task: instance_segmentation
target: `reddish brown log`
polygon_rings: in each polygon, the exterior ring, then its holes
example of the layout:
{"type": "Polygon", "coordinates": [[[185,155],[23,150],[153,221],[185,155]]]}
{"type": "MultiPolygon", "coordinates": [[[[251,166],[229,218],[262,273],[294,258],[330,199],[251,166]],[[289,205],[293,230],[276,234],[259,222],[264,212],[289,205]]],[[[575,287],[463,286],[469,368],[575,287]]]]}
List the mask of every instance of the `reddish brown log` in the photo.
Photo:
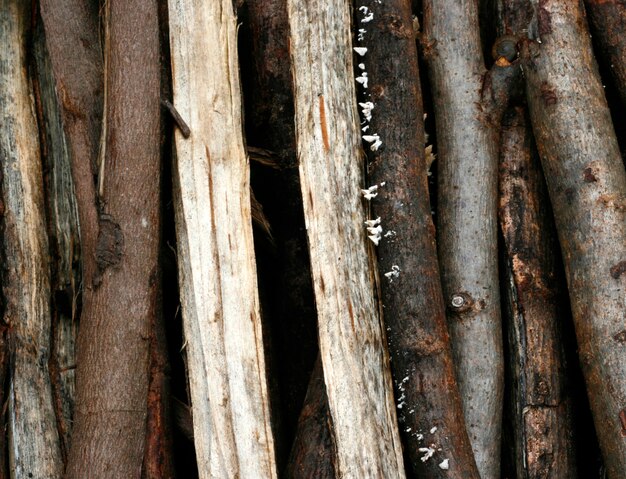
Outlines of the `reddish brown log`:
{"type": "Polygon", "coordinates": [[[377,194],[372,200],[370,233],[378,238],[378,265],[382,293],[381,297],[394,379],[398,416],[405,450],[415,476],[434,478],[479,478],[467,432],[453,364],[438,266],[434,227],[431,216],[424,151],[424,128],[421,91],[410,1],[406,0],[385,1],[383,5],[376,0],[362,0],[357,3],[356,24],[358,47],[367,47],[364,57],[357,57],[357,75],[367,75],[368,83],[362,90],[362,121],[365,140],[376,134],[382,144],[365,142],[368,153],[368,185],[376,185],[377,194]]]}
{"type": "MultiPolygon", "coordinates": [[[[99,181],[97,224],[81,222],[81,235],[95,240],[83,245],[85,260],[84,275],[84,306],[79,335],[75,423],[67,470],[68,478],[83,477],[89,470],[89,477],[138,477],[143,459],[148,385],[148,332],[151,320],[157,313],[160,166],[159,157],[159,38],[156,0],[147,0],[137,3],[111,1],[106,4],[105,21],[105,48],[106,104],[99,181]]],[[[90,173],[88,178],[74,176],[80,211],[91,210],[95,201],[92,177],[90,173]]],[[[66,69],[84,59],[64,56],[56,49],[66,69]]],[[[71,115],[87,115],[84,110],[70,111],[73,104],[65,102],[64,107],[71,122],[71,115]]],[[[86,169],[85,163],[94,158],[86,155],[71,159],[86,169]]],[[[61,78],[57,78],[59,88],[65,87],[61,78]]]]}
{"type": "Polygon", "coordinates": [[[299,418],[296,436],[287,465],[285,476],[289,479],[334,479],[336,475],[336,459],[334,451],[334,441],[331,421],[325,387],[321,361],[319,357],[315,364],[310,380],[303,408],[299,418]]]}
{"type": "Polygon", "coordinates": [[[582,6],[579,2],[544,0],[535,5],[535,22],[528,28],[531,39],[524,42],[522,51],[530,116],[552,203],[565,267],[581,363],[596,428],[609,477],[613,479],[626,477],[626,359],[624,319],[626,307],[626,175],[593,53],[582,6]]]}

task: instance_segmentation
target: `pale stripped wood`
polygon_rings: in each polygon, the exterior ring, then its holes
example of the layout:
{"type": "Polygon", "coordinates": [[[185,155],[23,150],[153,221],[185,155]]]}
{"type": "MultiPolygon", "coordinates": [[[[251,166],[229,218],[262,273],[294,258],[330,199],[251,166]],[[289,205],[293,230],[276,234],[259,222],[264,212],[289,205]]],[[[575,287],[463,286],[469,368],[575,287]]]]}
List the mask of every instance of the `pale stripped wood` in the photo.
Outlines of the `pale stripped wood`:
{"type": "Polygon", "coordinates": [[[63,467],[55,418],[48,367],[50,332],[50,285],[46,226],[44,214],[43,187],[37,127],[28,75],[27,40],[26,33],[30,20],[30,3],[19,0],[1,0],[0,5],[0,112],[0,164],[4,205],[3,254],[5,275],[3,279],[4,319],[10,329],[9,337],[14,353],[12,377],[9,395],[9,453],[11,478],[56,478],[61,476],[63,467]]]}
{"type": "Polygon", "coordinates": [[[320,348],[336,444],[338,477],[373,478],[404,478],[402,453],[396,422],[388,358],[384,344],[384,336],[374,295],[373,270],[369,257],[365,225],[366,216],[361,193],[363,186],[363,167],[353,75],[349,1],[341,0],[304,2],[288,0],[295,98],[297,143],[305,215],[318,313],[320,348]]]}
{"type": "Polygon", "coordinates": [[[236,22],[232,1],[169,0],[170,37],[173,69],[174,105],[191,129],[191,138],[185,139],[177,130],[174,175],[180,287],[193,411],[194,437],[200,477],[276,478],[273,437],[271,432],[251,222],[249,183],[249,166],[242,137],[241,96],[237,59],[236,22]]]}

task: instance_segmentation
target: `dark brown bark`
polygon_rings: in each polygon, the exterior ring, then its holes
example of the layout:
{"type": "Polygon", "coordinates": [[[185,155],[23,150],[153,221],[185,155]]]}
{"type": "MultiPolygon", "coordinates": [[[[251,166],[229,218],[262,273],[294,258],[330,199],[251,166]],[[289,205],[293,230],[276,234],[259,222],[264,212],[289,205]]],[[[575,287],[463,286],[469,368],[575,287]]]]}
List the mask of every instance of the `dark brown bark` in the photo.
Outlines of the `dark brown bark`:
{"type": "Polygon", "coordinates": [[[297,433],[286,468],[285,475],[286,479],[332,479],[336,478],[335,469],[334,440],[332,434],[332,427],[328,405],[321,361],[318,356],[311,376],[303,408],[298,421],[297,433]]]}
{"type": "Polygon", "coordinates": [[[506,284],[504,297],[510,356],[508,363],[511,373],[511,414],[514,432],[513,443],[517,478],[576,478],[571,401],[569,392],[562,334],[563,308],[558,306],[563,297],[557,275],[557,240],[545,184],[539,162],[532,150],[532,134],[525,118],[525,107],[509,109],[504,119],[501,138],[499,219],[504,241],[505,266],[501,275],[506,284]]]}
{"type": "Polygon", "coordinates": [[[466,422],[479,471],[482,477],[499,477],[499,468],[503,382],[502,340],[497,259],[497,162],[500,118],[507,101],[507,94],[519,68],[506,61],[497,62],[488,73],[485,69],[479,34],[477,1],[471,0],[435,2],[428,0],[424,2],[424,31],[422,46],[429,68],[436,117],[438,162],[438,246],[444,296],[448,309],[449,327],[466,422]]]}
{"type": "MultiPolygon", "coordinates": [[[[136,3],[108,1],[104,18],[105,28],[106,101],[102,161],[100,169],[97,225],[81,223],[81,232],[92,238],[91,227],[96,226],[97,242],[83,243],[84,258],[84,306],[79,337],[77,368],[77,393],[74,430],[67,469],[67,477],[139,477],[143,457],[148,385],[148,333],[151,320],[157,313],[159,218],[159,123],[160,119],[159,78],[159,36],[156,0],[136,3]]],[[[90,209],[96,199],[78,191],[94,182],[74,177],[80,209],[90,209]]],[[[77,59],[65,57],[66,67],[76,64],[77,59]]],[[[73,163],[83,162],[90,157],[74,157],[73,163]]],[[[80,108],[75,114],[85,114],[80,108]]]]}
{"type": "Polygon", "coordinates": [[[364,58],[357,57],[357,75],[367,74],[368,86],[363,89],[362,101],[364,135],[378,135],[382,144],[374,150],[374,143],[365,143],[369,159],[367,185],[377,185],[377,196],[371,200],[371,217],[375,222],[369,232],[381,227],[378,260],[382,293],[381,298],[393,371],[398,417],[405,450],[415,476],[432,478],[447,477],[464,478],[479,477],[466,428],[453,364],[438,266],[434,227],[428,193],[427,170],[424,155],[424,129],[421,91],[410,2],[406,0],[387,1],[383,5],[374,0],[357,2],[356,25],[358,46],[368,48],[364,58]],[[374,15],[372,21],[362,22],[370,15],[374,15]]]}
{"type": "MultiPolygon", "coordinates": [[[[268,364],[275,372],[269,375],[273,384],[272,404],[278,467],[283,468],[295,435],[298,418],[307,390],[308,372],[312,369],[317,351],[317,321],[300,188],[300,183],[295,146],[295,133],[291,61],[289,53],[289,27],[286,0],[249,0],[246,4],[251,43],[249,51],[250,57],[242,60],[251,63],[251,74],[247,76],[250,96],[245,98],[247,117],[246,123],[248,140],[252,143],[275,152],[271,169],[252,164],[252,185],[271,226],[275,249],[268,255],[257,254],[257,261],[265,330],[271,339],[268,364]]],[[[258,158],[258,149],[249,148],[249,156],[258,158]]]]}
{"type": "Polygon", "coordinates": [[[626,2],[622,0],[585,0],[586,10],[594,37],[598,40],[602,54],[608,64],[616,86],[621,97],[623,105],[626,105],[626,2]]]}
{"type": "Polygon", "coordinates": [[[579,355],[601,448],[610,479],[626,476],[626,359],[624,322],[626,273],[626,176],[593,54],[581,3],[546,0],[536,4],[535,21],[528,30],[532,38],[523,43],[522,56],[527,83],[527,96],[532,124],[552,203],[563,256],[579,350],[579,355]]]}

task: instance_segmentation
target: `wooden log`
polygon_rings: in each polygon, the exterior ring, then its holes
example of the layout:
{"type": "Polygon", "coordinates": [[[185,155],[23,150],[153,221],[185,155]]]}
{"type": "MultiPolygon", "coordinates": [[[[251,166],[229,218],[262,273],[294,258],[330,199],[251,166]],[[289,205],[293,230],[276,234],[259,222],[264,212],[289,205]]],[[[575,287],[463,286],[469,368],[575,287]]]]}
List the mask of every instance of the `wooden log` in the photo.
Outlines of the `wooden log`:
{"type": "Polygon", "coordinates": [[[554,212],[567,278],[581,364],[602,452],[609,477],[616,478],[626,476],[626,359],[624,322],[626,273],[626,175],[593,54],[583,10],[581,4],[549,0],[535,6],[535,21],[529,28],[530,39],[523,43],[522,55],[527,83],[527,96],[531,118],[554,212]]]}
{"type": "Polygon", "coordinates": [[[480,474],[484,479],[499,477],[503,380],[503,360],[497,256],[497,169],[500,119],[507,101],[510,80],[514,78],[517,67],[508,62],[496,63],[488,73],[485,68],[478,25],[478,2],[471,0],[437,2],[426,0],[424,4],[424,29],[422,47],[428,65],[434,102],[437,134],[438,168],[438,227],[437,234],[444,298],[448,307],[448,323],[467,428],[480,474]]]}
{"type": "Polygon", "coordinates": [[[381,280],[381,297],[392,365],[401,435],[415,477],[444,478],[479,478],[467,431],[453,364],[435,242],[435,231],[431,215],[424,150],[424,127],[421,91],[410,0],[386,0],[383,5],[376,0],[360,0],[357,4],[356,18],[358,46],[367,48],[366,55],[357,58],[359,65],[357,71],[369,78],[367,88],[363,88],[362,114],[364,135],[378,135],[382,144],[367,143],[369,184],[378,185],[377,194],[371,201],[371,220],[378,224],[370,227],[370,232],[379,228],[378,267],[381,280]]]}
{"type": "Polygon", "coordinates": [[[311,375],[309,385],[303,407],[298,422],[297,431],[284,476],[288,479],[335,479],[336,475],[336,459],[333,432],[327,398],[321,361],[318,357],[311,375]]]}
{"type": "Polygon", "coordinates": [[[169,4],[170,40],[173,69],[174,105],[191,129],[189,140],[176,131],[176,159],[173,173],[181,300],[187,351],[193,413],[194,437],[200,477],[246,477],[267,478],[276,476],[273,439],[271,429],[259,308],[250,210],[249,167],[243,142],[240,83],[237,62],[236,19],[232,2],[227,1],[171,0],[169,4]]]}
{"type": "Polygon", "coordinates": [[[300,2],[288,0],[288,9],[291,37],[290,47],[293,71],[297,146],[301,185],[318,316],[320,350],[337,451],[337,476],[342,477],[405,477],[388,361],[382,326],[374,296],[371,248],[364,226],[366,218],[361,192],[365,187],[353,74],[349,3],[341,0],[300,2]]]}
{"type": "Polygon", "coordinates": [[[2,0],[0,4],[0,70],[0,161],[3,220],[2,256],[3,260],[2,291],[4,302],[3,321],[9,329],[8,339],[12,349],[12,367],[9,396],[8,442],[11,477],[18,478],[36,477],[60,478],[64,470],[52,396],[52,390],[48,367],[50,348],[50,278],[39,139],[31,90],[28,75],[28,46],[31,11],[29,2],[2,0]]]}
{"type": "MultiPolygon", "coordinates": [[[[160,223],[159,191],[160,178],[159,136],[160,132],[159,35],[156,1],[148,0],[139,3],[107,2],[105,14],[105,49],[106,103],[99,175],[97,241],[93,250],[83,252],[96,262],[88,270],[93,275],[85,277],[84,306],[79,334],[75,422],[67,469],[67,477],[95,477],[138,477],[143,460],[148,386],[148,335],[151,319],[157,314],[158,258],[160,223]]],[[[74,177],[77,188],[86,186],[74,177]]],[[[79,202],[79,209],[89,207],[79,202]]],[[[83,161],[84,157],[72,161],[83,161]]]]}
{"type": "Polygon", "coordinates": [[[70,439],[75,397],[76,337],[78,328],[81,275],[80,241],[77,206],[71,172],[71,163],[58,100],[52,67],[47,49],[42,22],[38,17],[33,36],[33,54],[35,62],[35,78],[33,79],[42,147],[43,166],[45,171],[44,182],[48,232],[51,256],[52,346],[50,365],[54,402],[62,452],[66,461],[70,439]]]}
{"type": "Polygon", "coordinates": [[[501,138],[499,219],[504,241],[505,267],[502,272],[506,285],[504,298],[510,356],[508,363],[511,371],[511,416],[513,420],[513,441],[516,475],[518,479],[549,477],[568,479],[576,476],[576,450],[573,440],[572,407],[562,334],[563,308],[558,303],[564,299],[558,283],[556,254],[558,250],[555,230],[544,180],[539,161],[532,149],[532,133],[526,120],[524,107],[509,109],[505,115],[501,138]]]}
{"type": "Polygon", "coordinates": [[[622,0],[585,0],[586,11],[594,37],[598,40],[600,51],[609,67],[612,76],[622,100],[622,104],[626,106],[626,3],[622,0]]]}

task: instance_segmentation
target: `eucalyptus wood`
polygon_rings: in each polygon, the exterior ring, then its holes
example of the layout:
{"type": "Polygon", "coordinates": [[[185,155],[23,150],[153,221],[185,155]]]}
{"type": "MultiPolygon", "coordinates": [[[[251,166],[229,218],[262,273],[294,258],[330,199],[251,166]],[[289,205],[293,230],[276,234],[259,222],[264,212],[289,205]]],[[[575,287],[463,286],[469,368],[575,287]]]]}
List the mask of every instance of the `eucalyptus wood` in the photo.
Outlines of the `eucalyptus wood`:
{"type": "Polygon", "coordinates": [[[291,38],[290,46],[294,86],[297,152],[300,163],[300,178],[318,317],[320,350],[337,452],[337,476],[342,477],[404,477],[401,445],[397,428],[388,357],[374,294],[372,262],[364,223],[366,216],[361,191],[365,186],[353,73],[349,2],[343,0],[303,2],[288,0],[288,9],[291,38]]]}
{"type": "Polygon", "coordinates": [[[3,210],[2,227],[3,275],[2,279],[3,321],[9,329],[8,339],[12,352],[12,368],[9,396],[8,443],[11,477],[19,479],[29,477],[60,478],[64,470],[52,396],[52,390],[48,367],[50,352],[50,275],[39,140],[28,68],[29,25],[31,12],[29,3],[16,0],[1,0],[0,5],[0,103],[0,163],[3,210]]]}
{"type": "Polygon", "coordinates": [[[176,158],[173,172],[181,298],[193,412],[194,439],[200,477],[245,477],[266,478],[277,477],[270,420],[251,222],[249,176],[249,165],[242,136],[241,93],[237,57],[237,21],[231,1],[170,0],[169,5],[170,38],[173,73],[174,106],[190,127],[191,134],[188,140],[176,131],[176,158]]]}
{"type": "Polygon", "coordinates": [[[535,5],[534,21],[529,28],[530,39],[523,43],[522,56],[527,85],[526,90],[532,124],[552,204],[563,257],[578,342],[579,356],[597,431],[609,478],[626,477],[626,332],[624,321],[626,305],[626,175],[593,53],[583,9],[579,2],[547,0],[535,5]]]}

